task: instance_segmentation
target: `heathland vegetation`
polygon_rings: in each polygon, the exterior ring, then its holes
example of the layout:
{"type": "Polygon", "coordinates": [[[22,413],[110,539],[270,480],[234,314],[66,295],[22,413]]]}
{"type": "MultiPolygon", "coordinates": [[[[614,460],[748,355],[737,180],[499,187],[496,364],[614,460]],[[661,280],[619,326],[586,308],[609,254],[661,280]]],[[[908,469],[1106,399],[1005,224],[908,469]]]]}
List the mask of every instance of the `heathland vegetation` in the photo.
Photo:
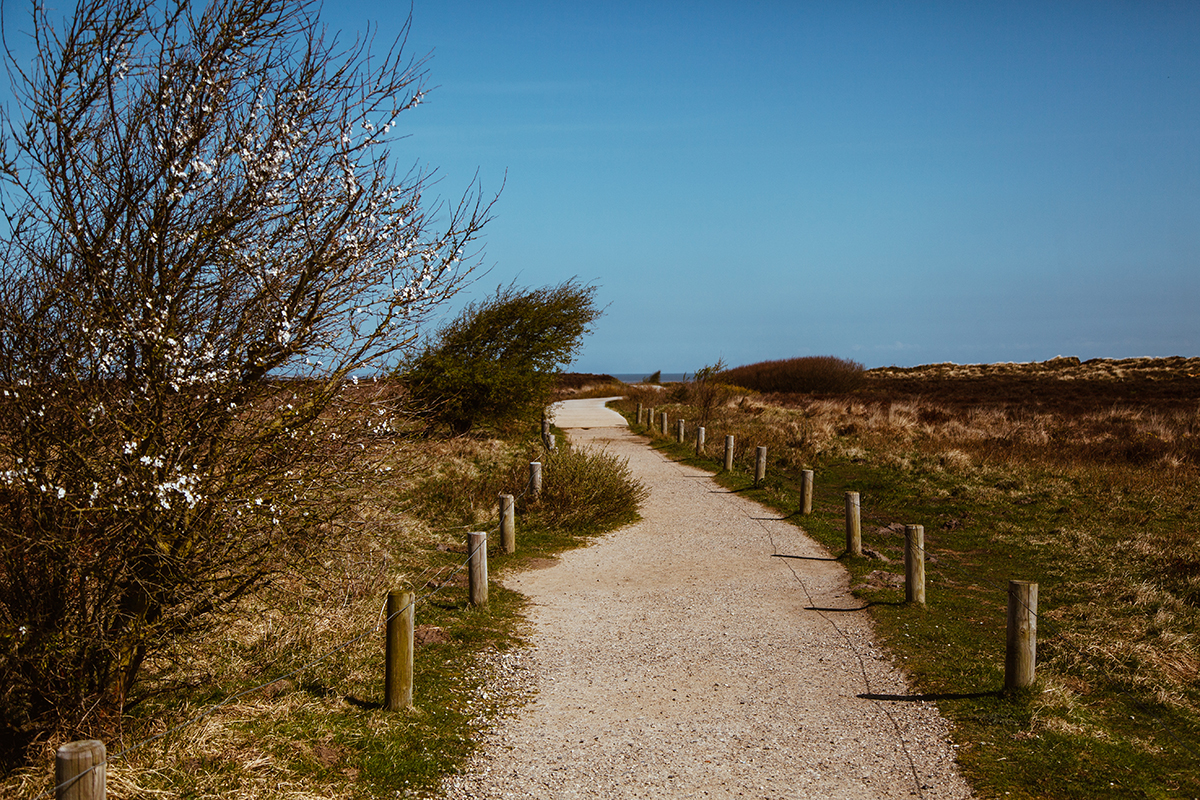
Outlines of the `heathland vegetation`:
{"type": "Polygon", "coordinates": [[[953,723],[960,763],[984,796],[1075,797],[1160,797],[1200,795],[1200,545],[1200,358],[1111,360],[1058,359],[1040,364],[952,365],[868,370],[843,361],[854,388],[819,392],[808,383],[775,383],[768,394],[721,382],[720,377],[780,374],[779,364],[720,371],[714,382],[630,387],[619,407],[632,418],[638,402],[687,421],[707,417],[707,451],[697,456],[692,425],[685,444],[643,427],[658,446],[719,472],[725,434],[736,436],[736,468],[719,479],[792,515],[797,511],[801,469],[816,471],[815,513],[794,519],[841,558],[853,576],[855,591],[875,615],[880,633],[912,679],[919,699],[936,701],[953,723]],[[1031,580],[1040,583],[1037,683],[1033,691],[1002,693],[1007,580],[1031,580]],[[923,608],[904,605],[902,550],[904,524],[925,525],[929,604],[923,608]],[[864,558],[844,555],[843,492],[861,492],[864,558]],[[755,446],[768,447],[768,478],[756,489],[751,478],[755,446]]]}

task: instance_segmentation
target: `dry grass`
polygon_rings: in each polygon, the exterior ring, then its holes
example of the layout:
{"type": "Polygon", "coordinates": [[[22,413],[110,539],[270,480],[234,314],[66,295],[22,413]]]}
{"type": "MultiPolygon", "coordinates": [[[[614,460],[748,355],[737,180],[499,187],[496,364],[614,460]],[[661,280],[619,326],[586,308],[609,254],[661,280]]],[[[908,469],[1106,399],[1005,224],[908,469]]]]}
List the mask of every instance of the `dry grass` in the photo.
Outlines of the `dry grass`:
{"type": "MultiPolygon", "coordinates": [[[[179,642],[171,656],[152,666],[150,679],[163,692],[124,719],[120,739],[106,742],[110,757],[187,721],[223,698],[290,672],[372,629],[379,622],[382,599],[389,588],[415,584],[432,568],[431,552],[447,537],[396,504],[432,466],[463,458],[463,442],[408,442],[401,458],[388,458],[396,443],[381,439],[379,446],[381,466],[374,490],[351,515],[337,523],[339,537],[311,563],[297,564],[280,582],[246,599],[217,635],[179,642]]],[[[380,635],[370,633],[364,640],[318,665],[220,707],[199,721],[147,743],[108,766],[108,797],[225,797],[233,786],[238,797],[350,797],[349,788],[291,776],[292,768],[276,754],[293,745],[261,735],[262,726],[295,714],[332,713],[347,703],[344,696],[325,698],[303,686],[311,681],[357,689],[379,682],[375,674],[380,635]]],[[[16,797],[30,797],[51,784],[54,751],[61,742],[45,741],[32,767],[13,776],[2,788],[16,797]]]]}

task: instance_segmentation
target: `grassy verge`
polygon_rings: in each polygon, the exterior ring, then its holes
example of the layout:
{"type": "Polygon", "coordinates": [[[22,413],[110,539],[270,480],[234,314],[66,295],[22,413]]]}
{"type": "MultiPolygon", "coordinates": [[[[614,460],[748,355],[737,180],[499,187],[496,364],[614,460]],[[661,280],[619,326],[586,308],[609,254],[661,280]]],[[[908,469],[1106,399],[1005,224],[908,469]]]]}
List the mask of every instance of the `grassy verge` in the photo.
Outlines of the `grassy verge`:
{"type": "MultiPolygon", "coordinates": [[[[1200,797],[1200,687],[1197,682],[1196,530],[1200,517],[1192,500],[1198,482],[1193,472],[1108,464],[1046,464],[1033,459],[988,459],[949,447],[932,430],[873,432],[865,421],[867,411],[842,402],[791,409],[773,408],[767,403],[734,403],[709,424],[707,454],[697,458],[694,445],[633,425],[674,457],[718,473],[718,481],[787,514],[798,510],[801,467],[817,472],[813,515],[794,519],[841,560],[850,572],[856,595],[868,603],[879,631],[921,695],[935,700],[954,725],[961,767],[983,797],[1200,797]],[[1038,680],[1034,690],[1012,694],[1002,692],[1007,580],[1030,580],[1040,583],[1038,680]],[[926,526],[927,606],[904,604],[903,528],[906,523],[926,526]],[[863,544],[875,557],[853,558],[844,554],[844,491],[862,494],[863,544]],[[755,444],[768,444],[770,459],[766,483],[754,489],[751,472],[755,444]],[[720,463],[725,432],[739,438],[735,470],[725,474],[720,463]]],[[[661,395],[648,399],[675,419],[699,414],[696,408],[661,395]]],[[[622,408],[635,422],[632,400],[622,408]]]]}
{"type": "MultiPolygon", "coordinates": [[[[523,598],[493,582],[486,608],[470,606],[465,569],[467,530],[490,530],[498,524],[498,493],[517,495],[517,553],[505,556],[492,536],[488,564],[493,577],[586,542],[590,536],[634,520],[644,490],[615,458],[560,446],[557,455],[543,452],[535,438],[426,440],[402,435],[380,442],[378,479],[339,526],[339,544],[310,563],[296,564],[271,589],[248,598],[219,636],[183,642],[170,662],[154,665],[159,691],[126,716],[122,740],[106,742],[111,758],[133,744],[137,747],[108,764],[108,797],[216,798],[382,798],[436,796],[441,780],[461,768],[471,756],[479,731],[525,697],[508,689],[521,642],[523,598]],[[411,588],[417,595],[414,712],[393,713],[382,710],[384,633],[377,629],[388,589],[411,588]],[[543,495],[535,501],[524,495],[530,459],[543,460],[543,495]]],[[[55,742],[47,742],[41,762],[0,782],[0,795],[32,798],[51,788],[55,742]]]]}

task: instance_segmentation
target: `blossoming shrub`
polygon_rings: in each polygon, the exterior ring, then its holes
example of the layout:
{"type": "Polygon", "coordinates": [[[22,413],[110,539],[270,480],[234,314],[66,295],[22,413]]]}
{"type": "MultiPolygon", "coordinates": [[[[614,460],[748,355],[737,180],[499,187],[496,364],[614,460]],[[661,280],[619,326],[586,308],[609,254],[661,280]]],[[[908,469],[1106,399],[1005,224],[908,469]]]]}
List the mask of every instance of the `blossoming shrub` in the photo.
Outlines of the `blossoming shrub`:
{"type": "Polygon", "coordinates": [[[373,472],[370,444],[393,428],[381,385],[358,385],[356,376],[378,374],[418,335],[421,321],[462,286],[472,268],[464,255],[489,213],[474,192],[432,216],[421,174],[398,175],[387,160],[398,115],[421,103],[425,76],[420,64],[402,59],[399,45],[372,53],[370,35],[351,43],[326,34],[310,0],[82,0],[65,21],[55,9],[31,5],[32,58],[8,65],[15,80],[12,115],[0,134],[0,193],[7,220],[0,265],[0,767],[19,758],[25,743],[52,735],[99,736],[118,731],[121,713],[140,699],[138,678],[161,667],[176,639],[211,624],[288,560],[307,557],[324,543],[329,525],[373,472]]]}

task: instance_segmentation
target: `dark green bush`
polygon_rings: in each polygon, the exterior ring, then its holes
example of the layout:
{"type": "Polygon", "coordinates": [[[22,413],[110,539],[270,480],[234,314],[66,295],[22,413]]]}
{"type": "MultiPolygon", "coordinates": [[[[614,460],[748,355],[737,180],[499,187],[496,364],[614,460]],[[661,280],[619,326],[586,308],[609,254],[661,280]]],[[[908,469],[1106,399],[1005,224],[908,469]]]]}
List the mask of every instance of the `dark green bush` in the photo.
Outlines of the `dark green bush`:
{"type": "Polygon", "coordinates": [[[493,298],[468,305],[454,320],[439,329],[425,350],[398,373],[409,392],[410,409],[433,425],[445,425],[458,435],[478,426],[498,427],[536,419],[552,393],[559,368],[571,362],[591,324],[603,313],[594,304],[595,288],[571,280],[552,287],[524,291],[511,286],[499,289],[493,298]]]}

